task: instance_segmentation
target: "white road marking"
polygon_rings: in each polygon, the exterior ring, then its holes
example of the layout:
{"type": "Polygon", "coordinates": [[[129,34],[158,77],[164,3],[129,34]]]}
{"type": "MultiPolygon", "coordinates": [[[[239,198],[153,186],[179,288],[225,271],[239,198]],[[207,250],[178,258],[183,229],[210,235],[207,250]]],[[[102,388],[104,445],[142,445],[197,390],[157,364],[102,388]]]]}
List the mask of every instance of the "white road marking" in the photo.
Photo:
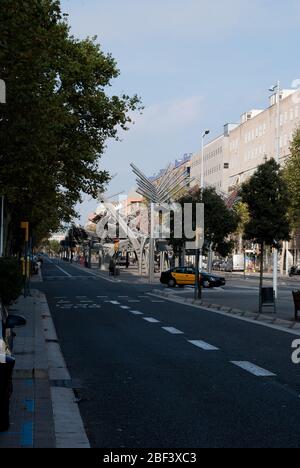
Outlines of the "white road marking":
{"type": "Polygon", "coordinates": [[[107,301],[113,305],[119,305],[121,304],[117,301],[107,301]]]}
{"type": "Polygon", "coordinates": [[[135,311],[131,310],[130,313],[132,313],[134,315],[143,315],[143,313],[139,311],[135,311]]]}
{"type": "Polygon", "coordinates": [[[188,341],[188,342],[197,347],[203,350],[208,351],[218,351],[219,349],[212,345],[210,345],[210,344],[200,340],[190,340],[192,341],[188,341]]]}
{"type": "Polygon", "coordinates": [[[269,371],[257,366],[250,362],[244,361],[231,361],[232,364],[250,373],[255,376],[260,377],[274,377],[277,376],[273,373],[269,371]]]}
{"type": "Polygon", "coordinates": [[[161,328],[171,334],[176,335],[180,335],[184,334],[183,332],[173,327],[163,327],[161,328]]]}
{"type": "Polygon", "coordinates": [[[120,306],[121,309],[125,310],[129,310],[131,308],[128,306],[120,306]]]}
{"type": "Polygon", "coordinates": [[[55,267],[69,277],[71,277],[73,276],[66,271],[60,267],[56,265],[55,266],[55,267]]]}
{"type": "Polygon", "coordinates": [[[149,317],[145,318],[142,319],[150,323],[159,323],[161,322],[156,319],[149,317]]]}

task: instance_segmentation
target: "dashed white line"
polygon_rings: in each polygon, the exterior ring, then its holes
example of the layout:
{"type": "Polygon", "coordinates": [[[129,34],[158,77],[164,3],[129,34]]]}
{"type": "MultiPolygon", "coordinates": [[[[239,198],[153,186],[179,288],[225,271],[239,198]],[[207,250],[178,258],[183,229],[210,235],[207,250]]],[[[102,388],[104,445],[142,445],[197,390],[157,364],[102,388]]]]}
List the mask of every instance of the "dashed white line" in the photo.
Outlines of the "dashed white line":
{"type": "Polygon", "coordinates": [[[138,315],[136,316],[140,315],[143,315],[143,313],[139,311],[135,311],[131,310],[130,313],[134,314],[132,315],[138,315]]]}
{"type": "Polygon", "coordinates": [[[107,301],[107,302],[112,304],[113,305],[121,305],[120,302],[116,301],[107,301]]]}
{"type": "Polygon", "coordinates": [[[273,377],[277,376],[273,373],[267,370],[257,366],[254,364],[250,362],[246,361],[231,361],[232,364],[248,372],[257,377],[273,377]]]}
{"type": "Polygon", "coordinates": [[[149,317],[144,318],[142,319],[150,323],[160,323],[160,321],[156,319],[149,317]]]}
{"type": "Polygon", "coordinates": [[[217,351],[220,349],[210,344],[200,340],[190,340],[192,341],[188,341],[188,342],[197,347],[203,350],[208,351],[217,351]]]}
{"type": "Polygon", "coordinates": [[[121,309],[125,310],[129,310],[131,308],[128,306],[120,306],[121,309]]]}
{"type": "Polygon", "coordinates": [[[162,329],[171,334],[176,335],[182,335],[185,334],[181,331],[173,327],[162,327],[162,329]]]}

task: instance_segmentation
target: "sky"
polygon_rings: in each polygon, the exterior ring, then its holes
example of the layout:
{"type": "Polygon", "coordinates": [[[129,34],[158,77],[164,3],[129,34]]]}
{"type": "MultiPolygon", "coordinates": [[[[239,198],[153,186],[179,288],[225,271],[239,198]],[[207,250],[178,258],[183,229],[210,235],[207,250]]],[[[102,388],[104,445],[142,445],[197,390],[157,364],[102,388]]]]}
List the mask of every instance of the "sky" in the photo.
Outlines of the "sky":
{"type": "MultiPolygon", "coordinates": [[[[79,38],[96,35],[103,51],[111,53],[117,62],[121,74],[113,83],[109,93],[139,95],[145,108],[142,115],[134,115],[135,123],[128,132],[120,134],[121,142],[108,141],[106,153],[102,157],[102,167],[115,176],[107,189],[109,195],[134,188],[134,179],[129,164],[133,162],[149,177],[185,154],[199,152],[201,145],[201,135],[204,130],[210,129],[212,139],[222,133],[224,124],[239,122],[240,115],[248,110],[268,107],[268,88],[280,79],[284,88],[290,88],[293,81],[300,78],[299,48],[300,40],[300,0],[102,0],[61,0],[62,10],[68,14],[72,33],[79,38]]],[[[97,206],[97,202],[84,196],[84,203],[78,207],[82,223],[97,206]]]]}

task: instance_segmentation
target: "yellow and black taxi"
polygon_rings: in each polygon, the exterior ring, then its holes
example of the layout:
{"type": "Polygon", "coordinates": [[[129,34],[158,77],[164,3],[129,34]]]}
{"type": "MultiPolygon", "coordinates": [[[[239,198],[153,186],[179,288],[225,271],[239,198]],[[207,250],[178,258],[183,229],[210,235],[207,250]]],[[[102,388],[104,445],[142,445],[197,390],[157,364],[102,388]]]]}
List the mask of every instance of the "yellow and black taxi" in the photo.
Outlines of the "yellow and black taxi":
{"type": "MultiPolygon", "coordinates": [[[[193,286],[195,283],[195,269],[191,267],[177,267],[162,273],[160,280],[161,283],[169,287],[173,288],[177,286],[181,287],[188,286],[193,286]]],[[[201,281],[201,285],[205,288],[220,287],[226,285],[226,278],[222,277],[205,272],[201,272],[200,275],[201,281]]]]}

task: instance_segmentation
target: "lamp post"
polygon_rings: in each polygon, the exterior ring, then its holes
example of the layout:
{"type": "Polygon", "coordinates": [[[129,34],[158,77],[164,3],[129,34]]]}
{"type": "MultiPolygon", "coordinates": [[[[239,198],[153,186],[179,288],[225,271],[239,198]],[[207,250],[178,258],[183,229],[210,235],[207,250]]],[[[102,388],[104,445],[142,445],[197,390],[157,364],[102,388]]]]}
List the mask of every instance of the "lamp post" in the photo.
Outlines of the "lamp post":
{"type": "MultiPolygon", "coordinates": [[[[1,224],[0,245],[0,257],[4,257],[4,200],[5,202],[3,193],[1,196],[1,224]]],[[[0,80],[0,104],[6,104],[6,84],[4,80],[0,80]]]]}
{"type": "MultiPolygon", "coordinates": [[[[200,299],[202,295],[201,286],[199,282],[199,271],[202,271],[203,263],[202,248],[197,247],[196,251],[195,272],[195,291],[194,296],[195,300],[200,299]]],[[[201,175],[200,179],[201,201],[202,201],[204,185],[204,143],[205,137],[210,134],[210,130],[203,131],[202,138],[201,161],[201,175]]],[[[196,226],[197,238],[201,238],[198,234],[199,226],[196,226]]]]}
{"type": "MultiPolygon", "coordinates": [[[[276,89],[277,119],[276,117],[277,122],[276,143],[276,155],[275,159],[278,165],[280,162],[280,100],[281,94],[280,83],[278,80],[277,84],[270,88],[269,91],[274,92],[276,89]]],[[[278,298],[278,249],[274,246],[273,253],[273,289],[276,302],[278,298]]]]}

